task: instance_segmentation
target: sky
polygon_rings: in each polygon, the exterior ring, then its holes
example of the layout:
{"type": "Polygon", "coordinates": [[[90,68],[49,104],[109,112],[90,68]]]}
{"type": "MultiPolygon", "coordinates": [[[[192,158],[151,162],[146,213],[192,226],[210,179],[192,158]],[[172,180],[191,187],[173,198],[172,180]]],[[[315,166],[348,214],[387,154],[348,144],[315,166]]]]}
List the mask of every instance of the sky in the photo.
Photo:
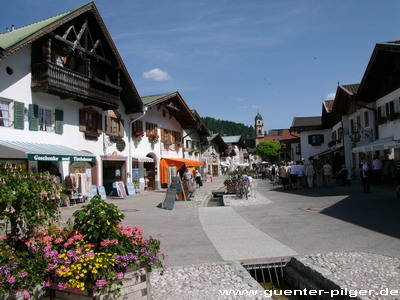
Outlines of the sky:
{"type": "MultiPolygon", "coordinates": [[[[265,130],[291,127],[293,117],[320,116],[322,111],[322,101],[334,98],[338,84],[360,83],[376,43],[400,39],[400,0],[369,1],[365,0],[338,0],[334,1],[312,0],[154,0],[96,0],[95,4],[113,39],[140,95],[145,96],[178,91],[191,109],[196,109],[200,115],[254,126],[254,119],[258,111],[263,117],[265,130]]],[[[5,28],[13,25],[17,28],[81,6],[89,1],[73,0],[56,1],[52,0],[0,0],[0,31],[5,33],[5,28]]]]}

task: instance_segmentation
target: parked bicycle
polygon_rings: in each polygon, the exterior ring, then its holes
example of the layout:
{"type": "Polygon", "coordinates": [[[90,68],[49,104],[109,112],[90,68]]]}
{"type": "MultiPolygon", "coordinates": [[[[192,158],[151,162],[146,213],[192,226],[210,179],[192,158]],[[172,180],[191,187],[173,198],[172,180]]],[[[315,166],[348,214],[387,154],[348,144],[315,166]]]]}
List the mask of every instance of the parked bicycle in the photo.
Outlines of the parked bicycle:
{"type": "Polygon", "coordinates": [[[237,190],[237,197],[244,199],[242,198],[248,199],[249,187],[250,183],[249,179],[247,175],[242,175],[240,179],[240,180],[237,181],[236,192],[237,190]]]}

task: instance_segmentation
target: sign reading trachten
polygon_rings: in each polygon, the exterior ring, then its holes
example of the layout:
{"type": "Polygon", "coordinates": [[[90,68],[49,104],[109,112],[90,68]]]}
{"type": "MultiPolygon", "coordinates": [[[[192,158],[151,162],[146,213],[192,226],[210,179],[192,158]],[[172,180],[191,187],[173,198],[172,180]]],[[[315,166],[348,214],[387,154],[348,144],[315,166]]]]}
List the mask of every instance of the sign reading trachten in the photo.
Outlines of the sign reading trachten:
{"type": "Polygon", "coordinates": [[[28,154],[28,160],[33,161],[60,161],[81,162],[94,162],[96,161],[96,157],[92,156],[77,156],[59,155],[55,155],[35,154],[28,154]]]}

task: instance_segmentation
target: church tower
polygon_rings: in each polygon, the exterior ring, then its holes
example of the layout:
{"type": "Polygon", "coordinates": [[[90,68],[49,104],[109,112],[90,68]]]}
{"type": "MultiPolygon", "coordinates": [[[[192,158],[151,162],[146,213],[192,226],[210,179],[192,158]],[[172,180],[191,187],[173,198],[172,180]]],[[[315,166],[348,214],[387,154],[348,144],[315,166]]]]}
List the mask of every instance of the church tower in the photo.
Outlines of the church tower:
{"type": "Polygon", "coordinates": [[[261,117],[260,113],[257,113],[256,117],[255,118],[255,123],[256,139],[263,138],[264,136],[264,129],[262,115],[261,117]]]}

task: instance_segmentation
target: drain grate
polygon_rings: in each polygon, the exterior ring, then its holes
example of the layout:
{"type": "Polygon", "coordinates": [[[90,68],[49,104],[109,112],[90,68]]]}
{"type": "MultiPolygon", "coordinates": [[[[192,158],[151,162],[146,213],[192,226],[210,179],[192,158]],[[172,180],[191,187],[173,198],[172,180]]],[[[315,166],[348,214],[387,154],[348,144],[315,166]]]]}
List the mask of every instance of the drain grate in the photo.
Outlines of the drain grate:
{"type": "Polygon", "coordinates": [[[324,207],[310,207],[306,208],[300,208],[298,209],[310,212],[320,212],[324,210],[325,209],[327,208],[324,207]]]}
{"type": "Polygon", "coordinates": [[[137,212],[141,210],[136,209],[123,209],[120,211],[125,212],[137,212]]]}
{"type": "Polygon", "coordinates": [[[243,266],[250,274],[256,281],[264,283],[271,282],[273,285],[274,281],[279,287],[284,281],[284,272],[283,270],[286,266],[288,262],[283,260],[279,262],[256,264],[244,264],[243,266]]]}

